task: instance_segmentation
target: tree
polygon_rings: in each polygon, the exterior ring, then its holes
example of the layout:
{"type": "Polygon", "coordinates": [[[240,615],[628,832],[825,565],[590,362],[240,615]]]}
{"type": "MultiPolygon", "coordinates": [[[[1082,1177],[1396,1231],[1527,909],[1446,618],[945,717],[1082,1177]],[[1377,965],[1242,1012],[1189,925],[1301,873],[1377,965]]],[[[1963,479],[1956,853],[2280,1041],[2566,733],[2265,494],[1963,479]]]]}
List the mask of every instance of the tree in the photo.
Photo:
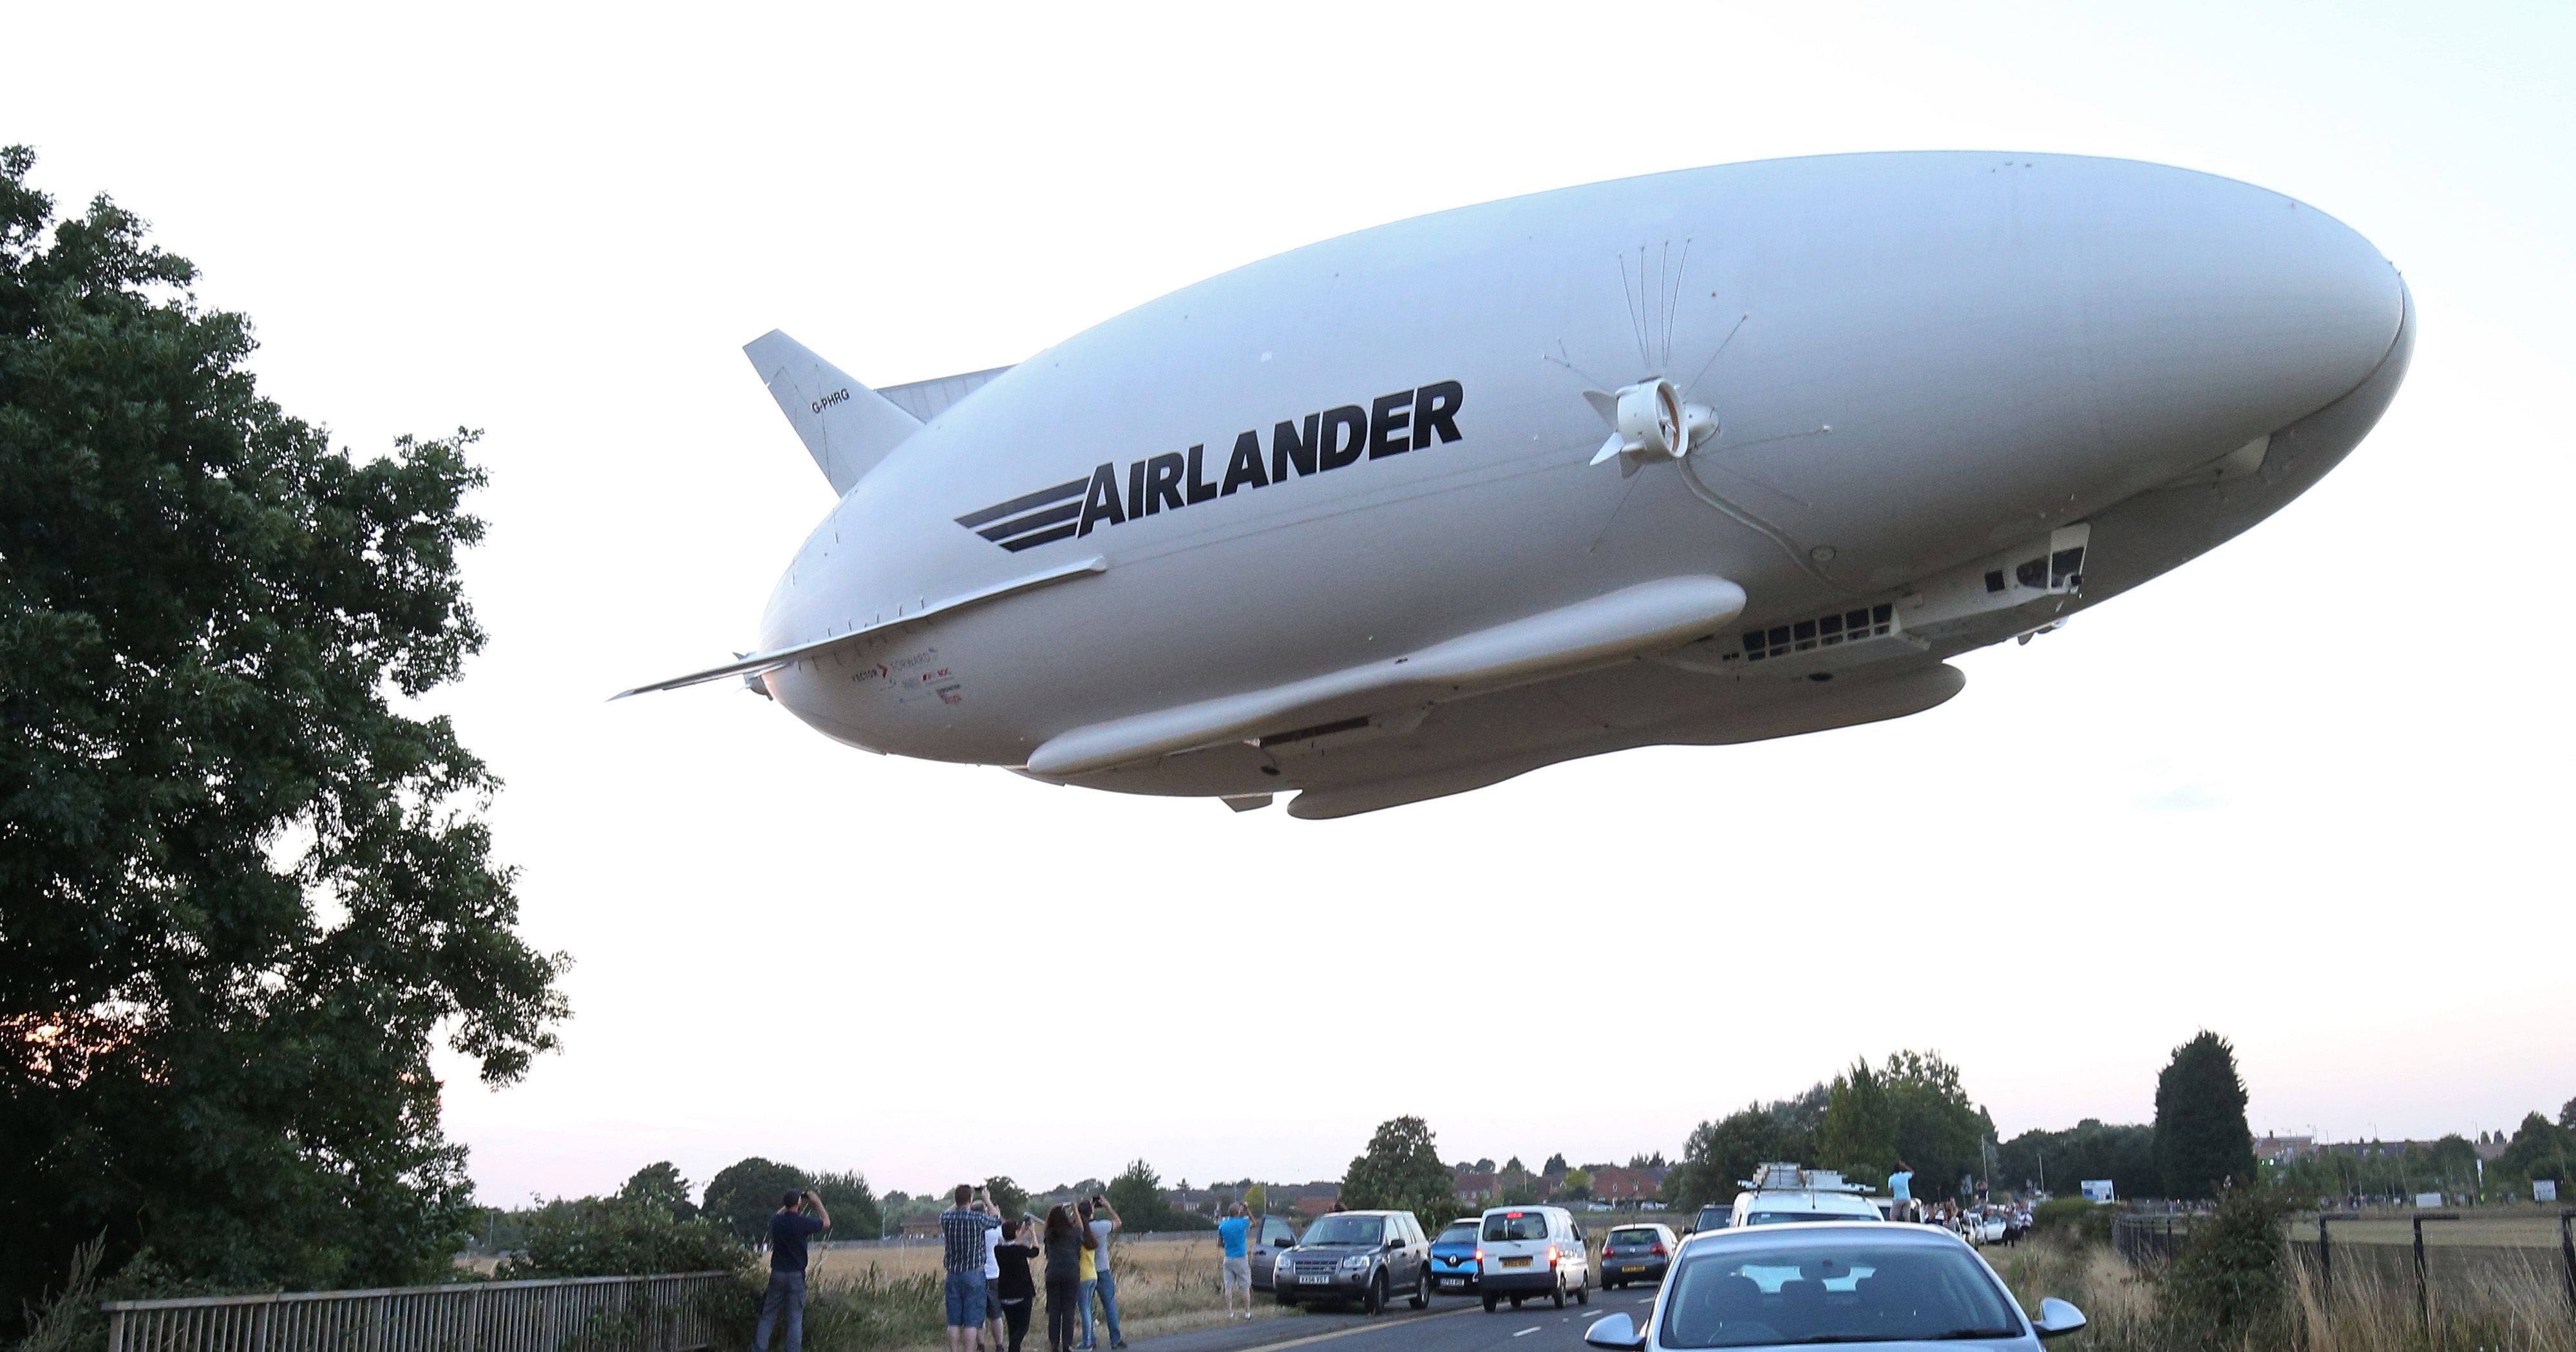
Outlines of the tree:
{"type": "Polygon", "coordinates": [[[11,1221],[0,1233],[0,1335],[87,1239],[103,1233],[108,1274],[149,1244],[159,1269],[189,1283],[227,1288],[391,1285],[438,1275],[473,1218],[462,1150],[442,1137],[430,1045],[440,1035],[498,1087],[554,1044],[560,962],[521,942],[512,870],[494,861],[483,811],[498,782],[443,718],[394,710],[454,678],[485,637],[463,595],[456,556],[483,534],[460,500],[485,480],[464,454],[474,437],[396,442],[390,455],[360,463],[261,395],[245,363],[254,346],[245,317],[196,305],[191,264],[146,242],[146,224],[104,197],[53,229],[53,202],[27,186],[31,151],[0,149],[0,936],[0,1187],[11,1221]]]}
{"type": "Polygon", "coordinates": [[[2555,1126],[2539,1112],[2531,1112],[2520,1125],[2495,1163],[2500,1173],[2520,1175],[2529,1179],[2554,1179],[2565,1185],[2576,1181],[2576,1170],[2571,1170],[2571,1163],[2576,1161],[2576,1132],[2555,1126]]]}
{"type": "Polygon", "coordinates": [[[744,1243],[765,1242],[769,1215],[779,1209],[784,1194],[790,1190],[803,1191],[811,1187],[808,1177],[794,1166],[751,1156],[719,1171],[706,1185],[701,1209],[708,1218],[744,1243]]]}
{"type": "MultiPolygon", "coordinates": [[[[832,1218],[832,1233],[835,1238],[872,1240],[883,1237],[883,1223],[879,1205],[864,1175],[855,1171],[818,1172],[810,1177],[808,1187],[819,1196],[832,1218]]],[[[1005,1216],[1017,1214],[1006,1210],[1005,1216]]]]}
{"type": "Polygon", "coordinates": [[[1550,1155],[1540,1171],[1542,1176],[1551,1177],[1562,1176],[1570,1166],[1561,1151],[1550,1155]]]}
{"type": "Polygon", "coordinates": [[[1864,1178],[1884,1179],[1897,1162],[1898,1113],[1885,1085],[1864,1058],[1832,1082],[1827,1110],[1816,1134],[1816,1163],[1864,1178]]]}
{"type": "Polygon", "coordinates": [[[616,1195],[619,1200],[655,1208],[667,1213],[673,1220],[686,1221],[696,1216],[698,1209],[691,1201],[692,1187],[671,1162],[663,1161],[645,1166],[627,1180],[616,1195]]]}
{"type": "Polygon", "coordinates": [[[1632,1169],[1658,1169],[1666,1167],[1666,1160],[1659,1150],[1649,1155],[1631,1155],[1626,1167],[1632,1169]]]}
{"type": "Polygon", "coordinates": [[[1814,1159],[1813,1132],[1796,1128],[1790,1119],[1757,1103],[1715,1122],[1702,1122],[1686,1140],[1682,1161],[1667,1174],[1663,1189],[1666,1202],[1679,1209],[1694,1209],[1711,1203],[1731,1201],[1759,1164],[1768,1161],[1814,1159]]]}
{"type": "Polygon", "coordinates": [[[1586,1200],[1591,1196],[1592,1176],[1585,1169],[1569,1167],[1563,1176],[1559,1192],[1559,1196],[1573,1200],[1586,1200]]]}
{"type": "Polygon", "coordinates": [[[2219,1205],[2207,1220],[2193,1226],[2187,1244],[2160,1280],[2169,1298],[2168,1318],[2194,1342],[2211,1347],[2279,1347],[2289,1345],[2281,1326],[2288,1290],[2280,1219],[2293,1208],[2276,1193],[2245,1186],[2230,1186],[2218,1191],[2219,1205]]]}
{"type": "Polygon", "coordinates": [[[1961,1176],[1983,1172],[1984,1145],[1995,1133],[1990,1117],[1969,1101],[1960,1082],[1959,1070],[1936,1054],[1901,1051],[1890,1056],[1879,1077],[1896,1115],[1895,1156],[1912,1166],[1931,1185],[1917,1196],[1944,1196],[1961,1176]]]}
{"type": "Polygon", "coordinates": [[[1266,1187],[1259,1183],[1253,1183],[1245,1191],[1241,1200],[1250,1216],[1259,1217],[1268,1213],[1269,1201],[1266,1187]]]}
{"type": "Polygon", "coordinates": [[[1528,1171],[1516,1155],[1511,1157],[1503,1167],[1503,1172],[1517,1174],[1524,1174],[1528,1171]]]}
{"type": "Polygon", "coordinates": [[[1141,1159],[1132,1160],[1104,1189],[1106,1197],[1119,1214],[1127,1230],[1137,1232],[1172,1228],[1173,1210],[1164,1197],[1157,1172],[1141,1159]]]}
{"type": "Polygon", "coordinates": [[[1341,1184],[1341,1199],[1349,1208],[1407,1210],[1434,1227],[1458,1206],[1454,1174],[1439,1161],[1434,1134],[1421,1117],[1402,1116],[1380,1123],[1364,1152],[1351,1161],[1341,1184]]]}
{"type": "Polygon", "coordinates": [[[2074,1196],[2081,1181],[2095,1178],[2113,1182],[2115,1195],[2124,1198],[2154,1196],[2163,1189],[2153,1150],[2154,1129],[2146,1124],[2109,1125],[2089,1117],[2066,1131],[2027,1131],[2000,1145],[1997,1169],[2002,1180],[2034,1188],[2044,1185],[2052,1194],[2074,1196]]]}
{"type": "Polygon", "coordinates": [[[2159,1077],[2155,1099],[2154,1151],[2165,1195],[2177,1199],[2207,1199],[2230,1180],[2251,1184],[2255,1177],[2252,1139],[2245,1113],[2247,1094],[2236,1067],[2231,1043],[2206,1029],[2176,1049],[2159,1077]]]}
{"type": "Polygon", "coordinates": [[[1027,1212],[1029,1205],[1029,1193],[1008,1176],[997,1175],[987,1179],[985,1187],[1003,1219],[1014,1219],[1027,1212]]]}
{"type": "Polygon", "coordinates": [[[1494,1161],[1489,1157],[1483,1157],[1474,1162],[1471,1167],[1473,1171],[1482,1173],[1491,1174],[1497,1172],[1497,1167],[1494,1161]]]}
{"type": "Polygon", "coordinates": [[[2572,1097],[2561,1107],[2556,1124],[2564,1130],[2576,1131],[2576,1097],[2572,1097]]]}

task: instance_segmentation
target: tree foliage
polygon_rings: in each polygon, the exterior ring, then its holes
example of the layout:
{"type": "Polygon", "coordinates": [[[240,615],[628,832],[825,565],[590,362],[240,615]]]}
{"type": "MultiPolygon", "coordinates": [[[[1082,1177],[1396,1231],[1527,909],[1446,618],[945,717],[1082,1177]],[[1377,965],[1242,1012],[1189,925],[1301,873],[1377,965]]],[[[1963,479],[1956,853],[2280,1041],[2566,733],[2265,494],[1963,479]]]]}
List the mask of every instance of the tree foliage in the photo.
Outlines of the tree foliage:
{"type": "Polygon", "coordinates": [[[1916,1175],[1912,1190],[1918,1198],[1944,1198],[1955,1194],[1959,1179],[1981,1171],[1984,1144],[1994,1132],[1989,1116],[1966,1097],[1957,1068],[1935,1054],[1899,1051],[1876,1070],[1861,1061],[1835,1080],[1828,1092],[1828,1107],[1817,1131],[1815,1162],[1867,1183],[1882,1184],[1900,1160],[1912,1166],[1916,1175]]]}
{"type": "Polygon", "coordinates": [[[2206,1029],[2176,1049],[2158,1079],[2155,1101],[2154,1152],[2165,1196],[2178,1199],[2212,1198],[2227,1182],[2250,1183],[2256,1178],[2251,1135],[2245,1112],[2247,1096],[2229,1042],[2206,1029]]]}
{"type": "MultiPolygon", "coordinates": [[[[985,1187],[1003,1219],[1014,1219],[1029,1211],[1030,1194],[1013,1179],[1008,1176],[996,1175],[986,1180],[985,1187]]],[[[869,1209],[873,1215],[875,1209],[872,1203],[869,1209]]]]}
{"type": "Polygon", "coordinates": [[[643,1167],[628,1179],[616,1195],[617,1199],[661,1210],[677,1221],[690,1220],[699,1214],[692,1200],[691,1184],[670,1161],[660,1161],[643,1167]]]}
{"type": "MultiPolygon", "coordinates": [[[[807,1184],[822,1200],[831,1217],[833,1237],[846,1240],[871,1240],[883,1237],[882,1215],[873,1191],[862,1173],[855,1171],[827,1171],[811,1175],[807,1184]]],[[[1016,1213],[1005,1210],[1006,1217],[1016,1213]]]]}
{"type": "Polygon", "coordinates": [[[732,1270],[744,1261],[743,1242],[709,1217],[676,1217],[663,1201],[628,1196],[623,1190],[616,1197],[553,1201],[529,1216],[522,1250],[501,1263],[496,1274],[503,1279],[609,1276],[732,1270]]]}
{"type": "Polygon", "coordinates": [[[1435,1227],[1457,1207],[1455,1175],[1439,1161],[1435,1135],[1420,1116],[1401,1116],[1379,1124],[1364,1152],[1352,1160],[1341,1183],[1341,1201],[1350,1208],[1412,1211],[1418,1220],[1435,1227]]]}
{"type": "Polygon", "coordinates": [[[1174,1229],[1176,1214],[1164,1196],[1158,1174],[1142,1158],[1131,1161],[1108,1185],[1104,1192],[1130,1232],[1174,1229]]]}
{"type": "Polygon", "coordinates": [[[553,1043],[559,963],[518,939],[511,870],[494,863],[481,811],[498,784],[443,717],[412,717],[393,706],[453,679],[484,638],[462,593],[456,555],[483,533],[459,501],[484,478],[464,454],[473,437],[397,442],[391,455],[360,463],[259,394],[245,363],[254,346],[246,318],[196,305],[191,264],[148,243],[144,223],[103,197],[57,227],[50,199],[28,187],[29,150],[0,149],[0,1141],[0,1191],[11,1203],[0,1247],[0,1326],[102,1231],[108,1272],[148,1245],[176,1277],[230,1287],[389,1284],[435,1274],[471,1223],[462,1151],[442,1138],[429,1045],[440,1032],[498,1085],[553,1043]]]}
{"type": "Polygon", "coordinates": [[[2177,1345],[2235,1348],[2287,1346],[2282,1325],[2288,1288],[2280,1221],[2293,1207],[2276,1192],[2245,1186],[2221,1188],[2215,1212],[2194,1225],[2189,1240],[2162,1280],[2168,1298],[2161,1313],[2178,1335],[2177,1345]]]}
{"type": "Polygon", "coordinates": [[[1694,1210],[1707,1204],[1731,1201],[1759,1164],[1768,1161],[1805,1161],[1817,1158],[1815,1135],[1828,1106],[1830,1090],[1821,1082],[1796,1098],[1749,1105],[1721,1120],[1701,1122],[1686,1140],[1681,1161],[1667,1173],[1663,1187],[1664,1201],[1678,1209],[1694,1210]]]}
{"type": "Polygon", "coordinates": [[[2157,1196],[2163,1187],[2153,1151],[2154,1129],[2146,1124],[2111,1125],[2087,1117],[2072,1128],[2056,1131],[2030,1130],[2000,1145],[1997,1183],[2003,1186],[2036,1189],[2044,1183],[2049,1192],[2062,1196],[2075,1195],[2082,1180],[2110,1180],[2116,1196],[2125,1198],[2157,1196]]]}
{"type": "Polygon", "coordinates": [[[750,1156],[720,1170],[707,1184],[701,1207],[706,1216],[743,1243],[757,1243],[766,1240],[769,1215],[778,1210],[785,1192],[807,1190],[813,1185],[806,1174],[794,1166],[750,1156]]]}

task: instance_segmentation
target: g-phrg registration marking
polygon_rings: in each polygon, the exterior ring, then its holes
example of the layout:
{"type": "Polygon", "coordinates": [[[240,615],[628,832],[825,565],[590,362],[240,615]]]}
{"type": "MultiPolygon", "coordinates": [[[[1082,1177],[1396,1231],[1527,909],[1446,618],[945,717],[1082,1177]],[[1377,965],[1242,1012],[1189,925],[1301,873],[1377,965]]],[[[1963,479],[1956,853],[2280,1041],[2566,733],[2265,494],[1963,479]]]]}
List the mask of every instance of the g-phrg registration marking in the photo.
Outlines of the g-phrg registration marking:
{"type": "Polygon", "coordinates": [[[1463,399],[1461,382],[1441,381],[1374,398],[1366,407],[1347,405],[1275,423],[1266,451],[1257,429],[1240,432],[1218,480],[1207,479],[1205,443],[1128,462],[1122,474],[1116,461],[1101,463],[1088,475],[957,517],[960,525],[1013,552],[1090,534],[1096,529],[1314,475],[1462,439],[1455,420],[1463,399]]]}

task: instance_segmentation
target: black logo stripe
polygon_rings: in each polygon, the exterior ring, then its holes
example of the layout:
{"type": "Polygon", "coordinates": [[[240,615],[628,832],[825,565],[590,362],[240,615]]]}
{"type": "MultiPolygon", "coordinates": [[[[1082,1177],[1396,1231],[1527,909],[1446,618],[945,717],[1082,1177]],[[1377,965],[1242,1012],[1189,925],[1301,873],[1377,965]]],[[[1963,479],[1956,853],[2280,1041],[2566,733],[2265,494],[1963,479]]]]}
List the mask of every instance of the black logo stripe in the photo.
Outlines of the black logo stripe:
{"type": "Polygon", "coordinates": [[[978,532],[984,539],[1000,542],[1035,529],[1074,519],[1079,515],[1082,505],[1078,502],[1067,502],[1062,505],[1019,517],[986,528],[978,532]]]}
{"type": "Polygon", "coordinates": [[[1050,503],[1078,496],[1084,491],[1089,481],[1086,476],[956,518],[957,523],[970,529],[1050,503]]]}
{"type": "Polygon", "coordinates": [[[1002,542],[1002,548],[1015,552],[1069,538],[1077,534],[1078,528],[1075,524],[1068,523],[1030,535],[1002,542]]]}

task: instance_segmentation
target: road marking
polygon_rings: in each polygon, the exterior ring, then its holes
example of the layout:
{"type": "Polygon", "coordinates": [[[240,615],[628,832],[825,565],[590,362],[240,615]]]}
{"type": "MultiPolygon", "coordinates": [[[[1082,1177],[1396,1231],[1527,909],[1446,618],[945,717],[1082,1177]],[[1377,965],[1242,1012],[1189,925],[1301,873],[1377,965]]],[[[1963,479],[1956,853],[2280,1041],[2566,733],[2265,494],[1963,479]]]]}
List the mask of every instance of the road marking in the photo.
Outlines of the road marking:
{"type": "Polygon", "coordinates": [[[1531,1326],[1531,1327],[1520,1330],[1511,1335],[1515,1338],[1535,1333],[1540,1331],[1540,1326],[1531,1326]]]}
{"type": "Polygon", "coordinates": [[[1477,1306],[1469,1305],[1459,1309],[1380,1322],[1355,1323],[1344,1328],[1273,1343],[1258,1344],[1242,1352],[1280,1352],[1284,1349],[1299,1347],[1348,1336],[1476,1312],[1477,1306]]]}

